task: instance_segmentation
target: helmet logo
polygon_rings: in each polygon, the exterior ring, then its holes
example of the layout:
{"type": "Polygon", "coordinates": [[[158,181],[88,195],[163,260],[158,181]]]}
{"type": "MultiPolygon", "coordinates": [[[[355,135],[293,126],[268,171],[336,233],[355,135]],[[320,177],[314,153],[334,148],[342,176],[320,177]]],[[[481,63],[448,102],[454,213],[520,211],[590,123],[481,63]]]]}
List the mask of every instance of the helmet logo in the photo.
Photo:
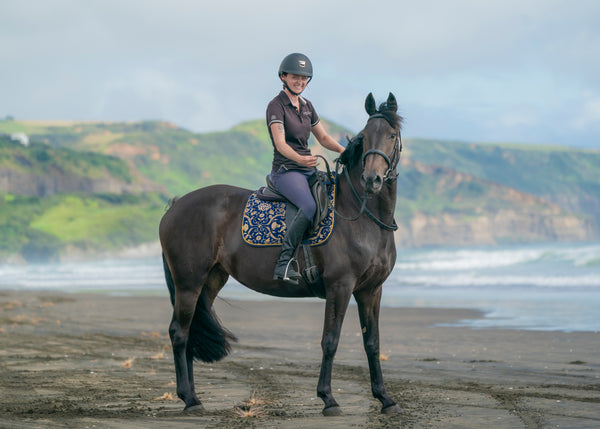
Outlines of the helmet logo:
{"type": "Polygon", "coordinates": [[[303,68],[306,66],[306,62],[303,60],[299,60],[299,66],[303,68]]]}

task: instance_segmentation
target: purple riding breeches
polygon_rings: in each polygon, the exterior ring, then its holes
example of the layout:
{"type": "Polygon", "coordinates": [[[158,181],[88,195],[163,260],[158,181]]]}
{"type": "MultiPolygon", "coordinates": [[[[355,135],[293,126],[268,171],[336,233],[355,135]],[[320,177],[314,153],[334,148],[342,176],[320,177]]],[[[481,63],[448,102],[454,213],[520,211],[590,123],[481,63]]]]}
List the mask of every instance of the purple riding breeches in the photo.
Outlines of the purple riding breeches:
{"type": "Polygon", "coordinates": [[[308,219],[313,219],[316,211],[316,205],[308,184],[308,178],[315,172],[313,171],[286,170],[281,167],[278,172],[271,172],[271,180],[276,189],[298,208],[302,210],[308,219]]]}

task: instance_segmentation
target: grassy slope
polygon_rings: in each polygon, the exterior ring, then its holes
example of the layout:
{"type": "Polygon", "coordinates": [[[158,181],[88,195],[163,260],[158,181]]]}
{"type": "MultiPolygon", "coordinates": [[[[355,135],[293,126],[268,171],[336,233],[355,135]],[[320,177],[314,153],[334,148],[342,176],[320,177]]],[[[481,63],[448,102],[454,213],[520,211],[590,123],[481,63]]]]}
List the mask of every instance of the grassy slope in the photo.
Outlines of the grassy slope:
{"type": "Polygon", "coordinates": [[[15,253],[20,253],[28,260],[43,260],[55,258],[68,247],[86,251],[113,250],[155,240],[158,220],[164,212],[166,204],[163,198],[158,194],[125,195],[121,196],[112,194],[98,195],[59,194],[44,198],[6,194],[0,197],[0,257],[6,257],[15,253]]]}
{"type": "Polygon", "coordinates": [[[16,171],[24,171],[36,175],[43,175],[56,172],[73,177],[100,178],[108,175],[123,182],[129,183],[133,180],[126,163],[115,157],[103,156],[90,152],[85,152],[64,148],[53,148],[44,144],[33,142],[28,147],[0,138],[0,168],[9,168],[16,171]]]}

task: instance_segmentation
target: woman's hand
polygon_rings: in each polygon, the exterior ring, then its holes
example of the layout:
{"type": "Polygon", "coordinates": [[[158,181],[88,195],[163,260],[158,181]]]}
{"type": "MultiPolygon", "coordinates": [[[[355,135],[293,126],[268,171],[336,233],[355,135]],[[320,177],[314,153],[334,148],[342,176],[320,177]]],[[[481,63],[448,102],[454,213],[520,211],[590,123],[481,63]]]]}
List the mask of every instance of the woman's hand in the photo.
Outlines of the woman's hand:
{"type": "Polygon", "coordinates": [[[297,162],[307,167],[311,167],[312,168],[317,166],[318,164],[318,157],[313,155],[309,156],[300,156],[300,158],[297,162]]]}

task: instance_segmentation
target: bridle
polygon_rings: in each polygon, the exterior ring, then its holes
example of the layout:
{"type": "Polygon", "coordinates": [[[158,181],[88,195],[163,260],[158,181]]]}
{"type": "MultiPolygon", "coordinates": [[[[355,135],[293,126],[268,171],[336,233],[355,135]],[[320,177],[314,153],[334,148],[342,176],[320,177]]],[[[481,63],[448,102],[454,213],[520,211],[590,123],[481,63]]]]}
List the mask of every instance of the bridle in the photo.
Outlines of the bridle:
{"type": "MultiPolygon", "coordinates": [[[[378,155],[384,158],[387,164],[388,168],[383,176],[383,180],[388,182],[396,180],[398,175],[396,171],[396,168],[399,161],[402,148],[400,144],[400,133],[398,132],[396,136],[396,140],[394,146],[391,156],[389,156],[384,152],[378,149],[371,149],[365,152],[362,157],[362,167],[365,168],[366,158],[370,155],[378,155]]],[[[380,113],[372,114],[367,121],[377,118],[381,118],[388,120],[386,116],[380,113]]],[[[393,124],[390,124],[393,128],[393,124]]]]}
{"type": "MultiPolygon", "coordinates": [[[[400,133],[398,132],[391,156],[389,156],[384,152],[378,149],[371,149],[365,152],[362,157],[362,168],[364,169],[367,156],[372,155],[378,155],[384,158],[387,164],[388,168],[383,178],[387,183],[396,181],[398,176],[396,169],[399,162],[402,149],[400,133]]],[[[358,202],[361,203],[361,208],[357,216],[353,218],[347,218],[342,215],[335,209],[335,213],[343,219],[349,221],[356,221],[364,213],[380,227],[389,231],[395,231],[399,228],[394,219],[392,225],[388,225],[376,217],[366,206],[367,198],[366,194],[361,197],[352,182],[347,167],[344,165],[343,170],[344,175],[348,182],[353,195],[358,202]]],[[[369,117],[368,121],[377,118],[382,118],[388,120],[386,116],[380,113],[375,113],[369,117]]],[[[338,170],[340,163],[339,157],[336,161],[336,180],[339,180],[338,170]]],[[[363,134],[354,138],[364,138],[363,134]]]]}

